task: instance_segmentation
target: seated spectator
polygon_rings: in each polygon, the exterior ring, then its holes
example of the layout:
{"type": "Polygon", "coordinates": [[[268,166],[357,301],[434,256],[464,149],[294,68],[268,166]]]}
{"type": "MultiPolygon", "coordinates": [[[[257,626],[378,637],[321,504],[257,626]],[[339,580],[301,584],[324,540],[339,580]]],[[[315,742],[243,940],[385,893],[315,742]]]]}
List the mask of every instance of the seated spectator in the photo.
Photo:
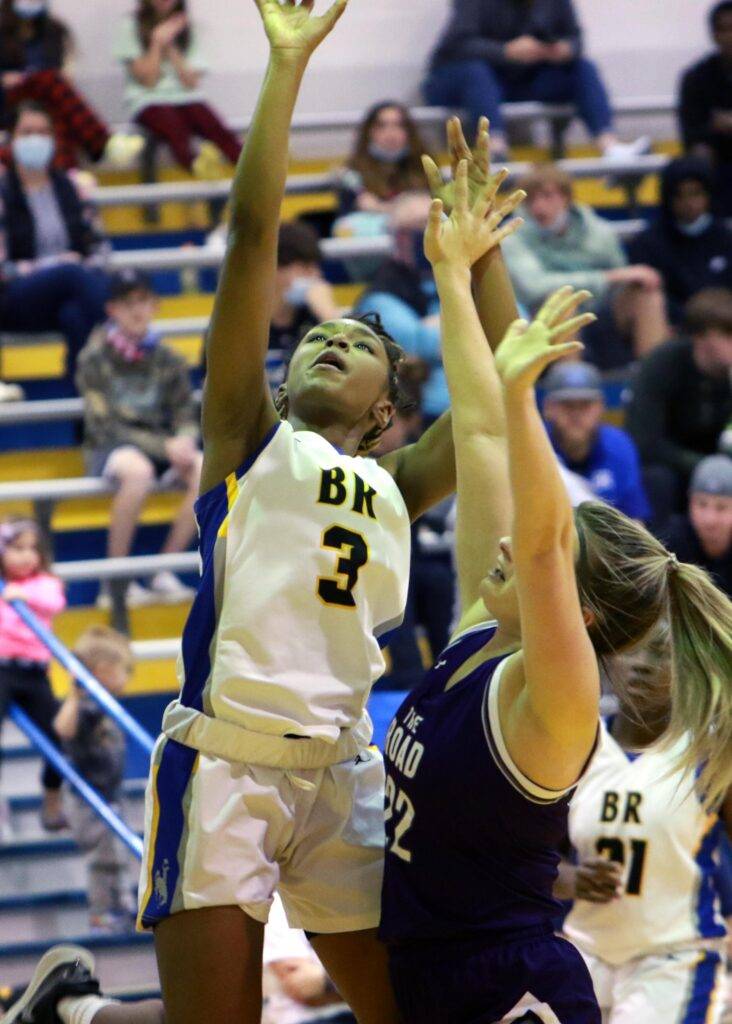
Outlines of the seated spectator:
{"type": "Polygon", "coordinates": [[[403,239],[400,258],[385,260],[376,273],[370,285],[357,302],[355,311],[360,314],[370,311],[378,314],[385,328],[399,343],[411,359],[418,361],[427,376],[423,383],[421,403],[425,428],[449,407],[449,396],[441,355],[439,304],[431,270],[422,256],[421,243],[411,244],[411,239],[403,239]]]}
{"type": "Polygon", "coordinates": [[[673,512],[682,510],[692,473],[702,459],[716,451],[724,431],[732,418],[732,291],[725,289],[708,289],[700,292],[687,304],[685,315],[685,337],[668,341],[647,356],[640,364],[633,385],[626,426],[638,446],[643,466],[644,480],[656,523],[664,523],[673,512]]]}
{"type": "Polygon", "coordinates": [[[384,230],[423,230],[429,209],[430,197],[421,161],[422,155],[428,151],[407,108],[396,102],[388,101],[377,104],[368,111],[358,130],[354,148],[340,182],[339,195],[341,215],[364,214],[372,215],[371,219],[351,217],[347,225],[341,224],[335,233],[380,233],[384,230]],[[369,229],[368,224],[376,225],[369,229]]]}
{"type": "MultiPolygon", "coordinates": [[[[74,839],[86,856],[87,890],[91,934],[114,934],[134,931],[136,904],[133,896],[134,872],[131,852],[109,827],[75,791],[69,790],[66,803],[74,839]]],[[[69,691],[54,720],[55,733],[64,744],[71,764],[85,781],[94,788],[118,815],[124,818],[122,803],[126,758],[126,736],[118,725],[83,688],[72,680],[69,691]]],[[[77,639],[73,653],[107,691],[116,699],[121,698],[132,674],[133,660],[130,644],[125,636],[105,626],[91,626],[77,639]]]]}
{"type": "Polygon", "coordinates": [[[724,0],[712,8],[708,22],[717,49],[686,70],[681,79],[678,107],[680,130],[686,152],[711,160],[715,173],[715,194],[717,213],[722,216],[732,216],[732,0],[724,0]]]}
{"type": "MultiPolygon", "coordinates": [[[[151,487],[158,478],[178,481],[185,489],[185,497],[163,547],[163,554],[184,552],[196,532],[193,507],[198,491],[202,456],[197,447],[198,419],[185,360],[162,343],[151,325],[158,303],[146,278],[134,271],[125,271],[113,279],[107,309],[109,320],[95,332],[80,357],[76,381],[84,402],[84,447],[88,473],[112,479],[119,485],[112,506],[107,558],[129,556],[138,519],[151,487]]],[[[164,571],[153,576],[149,590],[133,581],[127,591],[127,604],[138,605],[156,601],[174,603],[189,599],[194,592],[170,572],[164,571]]],[[[98,601],[102,608],[111,606],[110,591],[103,585],[98,601]]]]}
{"type": "Polygon", "coordinates": [[[687,513],[675,515],[659,530],[665,544],[682,561],[700,565],[712,575],[717,586],[732,598],[732,459],[725,455],[719,454],[706,457],[699,462],[691,478],[687,513]]]}
{"type": "Polygon", "coordinates": [[[632,518],[648,521],[650,511],[641,478],[640,460],[633,441],[622,429],[602,422],[605,407],[601,376],[594,366],[584,363],[563,362],[551,367],[543,383],[544,391],[543,413],[550,439],[557,455],[565,467],[585,480],[598,498],[613,505],[632,518]]]}
{"type": "Polygon", "coordinates": [[[263,965],[263,1002],[262,1024],[356,1024],[355,1019],[336,991],[302,930],[289,927],[280,897],[275,894],[264,936],[263,965]]]}
{"type": "Polygon", "coordinates": [[[207,67],[200,45],[200,33],[187,14],[187,0],[138,0],[135,14],[126,18],[119,30],[113,54],[124,66],[127,78],[126,97],[131,117],[151,134],[167,144],[179,165],[201,178],[215,177],[221,170],[221,154],[232,163],[237,163],[242,144],[206,101],[200,84],[207,67]],[[195,138],[207,139],[197,157],[193,143],[195,138]]]}
{"type": "Polygon", "coordinates": [[[519,300],[533,313],[555,289],[565,284],[592,291],[598,323],[591,325],[583,334],[588,360],[605,370],[621,367],[646,354],[668,336],[661,279],[657,271],[645,265],[629,265],[611,224],[597,215],[591,208],[574,202],[572,178],[554,165],[540,165],[519,184],[527,193],[522,230],[507,238],[501,247],[519,300]]]}
{"type": "Polygon", "coordinates": [[[504,160],[507,152],[506,132],[501,107],[503,102],[528,101],[574,104],[589,133],[604,155],[613,159],[627,159],[648,150],[648,141],[645,137],[631,144],[620,143],[616,136],[607,92],[595,64],[582,55],[582,34],[571,0],[534,0],[530,4],[512,0],[454,0],[452,17],[432,56],[424,93],[428,103],[465,109],[474,128],[483,114],[490,118],[493,159],[504,160]]]}
{"type": "Polygon", "coordinates": [[[341,312],[330,284],[324,279],[321,268],[320,244],[316,232],[306,224],[294,221],[281,224],[279,230],[277,264],[278,268],[270,329],[269,348],[281,356],[277,362],[267,363],[271,385],[278,386],[283,382],[285,366],[301,338],[315,325],[339,317],[341,312]]]}
{"type": "Polygon", "coordinates": [[[683,309],[687,301],[700,290],[709,287],[732,287],[732,233],[721,220],[715,218],[711,212],[713,191],[712,172],[709,164],[699,158],[687,157],[670,162],[662,174],[661,202],[656,223],[633,239],[628,248],[631,263],[653,266],[662,276],[670,322],[677,326],[683,319],[683,309]]]}
{"type": "Polygon", "coordinates": [[[55,144],[51,119],[44,109],[30,101],[17,106],[12,134],[12,163],[0,183],[0,330],[28,332],[60,331],[67,341],[66,379],[70,387],[77,354],[85,344],[93,327],[104,320],[108,278],[102,269],[108,250],[108,244],[100,232],[93,208],[82,198],[68,173],[51,168],[55,144]]]}
{"type": "Polygon", "coordinates": [[[50,13],[50,3],[45,0],[3,0],[0,4],[0,108],[6,121],[18,104],[30,100],[40,103],[52,116],[56,141],[54,165],[62,170],[77,166],[80,148],[93,162],[106,159],[123,166],[131,162],[145,144],[141,136],[114,134],[69,80],[68,73],[73,42],[69,27],[50,13]]]}

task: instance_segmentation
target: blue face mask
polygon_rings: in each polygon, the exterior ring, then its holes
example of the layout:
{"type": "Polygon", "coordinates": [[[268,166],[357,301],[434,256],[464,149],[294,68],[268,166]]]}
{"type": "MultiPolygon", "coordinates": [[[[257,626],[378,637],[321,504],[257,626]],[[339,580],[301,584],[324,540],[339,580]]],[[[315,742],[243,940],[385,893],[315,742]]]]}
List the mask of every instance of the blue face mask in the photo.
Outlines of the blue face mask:
{"type": "Polygon", "coordinates": [[[20,17],[28,19],[34,18],[46,12],[47,4],[46,0],[14,0],[13,7],[14,13],[20,17]]]}
{"type": "Polygon", "coordinates": [[[539,231],[542,237],[547,238],[551,238],[562,234],[566,231],[569,224],[570,216],[570,212],[569,208],[565,208],[558,213],[552,222],[539,227],[539,231]]]}
{"type": "Polygon", "coordinates": [[[309,292],[313,285],[314,279],[310,277],[301,277],[295,279],[290,285],[284,296],[285,301],[290,305],[294,307],[302,307],[307,305],[307,299],[309,292]]]}
{"type": "Polygon", "coordinates": [[[15,161],[22,168],[29,170],[44,170],[50,165],[55,149],[55,143],[52,136],[37,134],[32,134],[15,138],[12,143],[12,150],[15,161]]]}
{"type": "Polygon", "coordinates": [[[678,229],[685,235],[691,237],[697,237],[706,232],[713,222],[713,218],[711,213],[707,212],[702,214],[693,221],[689,223],[685,223],[677,222],[678,229]]]}
{"type": "Polygon", "coordinates": [[[395,164],[400,162],[408,156],[410,151],[408,146],[404,146],[398,150],[388,150],[383,148],[372,142],[368,147],[369,155],[373,158],[382,162],[395,164]]]}

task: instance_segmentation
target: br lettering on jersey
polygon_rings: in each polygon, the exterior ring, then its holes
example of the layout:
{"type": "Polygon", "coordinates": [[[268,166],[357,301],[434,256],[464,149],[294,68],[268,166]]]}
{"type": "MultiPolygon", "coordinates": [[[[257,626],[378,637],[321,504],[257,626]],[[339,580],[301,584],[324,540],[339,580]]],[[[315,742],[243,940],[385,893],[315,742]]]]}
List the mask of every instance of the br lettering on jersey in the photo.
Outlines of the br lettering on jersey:
{"type": "Polygon", "coordinates": [[[601,807],[600,822],[607,823],[620,820],[625,824],[632,823],[641,824],[639,809],[643,798],[641,793],[632,791],[626,792],[624,804],[621,800],[621,795],[614,791],[605,791],[601,807]]]}
{"type": "Polygon", "coordinates": [[[340,507],[350,503],[352,511],[358,514],[367,516],[372,519],[378,519],[374,507],[374,500],[378,492],[368,484],[356,473],[347,473],[340,465],[332,468],[322,470],[318,503],[340,507]]]}

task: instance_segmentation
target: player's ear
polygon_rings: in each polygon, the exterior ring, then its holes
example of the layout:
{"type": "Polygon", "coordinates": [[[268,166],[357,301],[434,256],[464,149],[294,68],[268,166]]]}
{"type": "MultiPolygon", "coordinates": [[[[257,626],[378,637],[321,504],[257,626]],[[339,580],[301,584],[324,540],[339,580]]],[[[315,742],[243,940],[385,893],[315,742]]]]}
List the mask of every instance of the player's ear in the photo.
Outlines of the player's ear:
{"type": "Polygon", "coordinates": [[[597,621],[595,613],[590,609],[583,605],[582,608],[582,613],[584,624],[588,630],[595,626],[597,621]]]}
{"type": "Polygon", "coordinates": [[[394,404],[388,397],[384,397],[376,401],[372,407],[371,412],[375,425],[381,431],[385,430],[393,417],[395,410],[394,404]]]}

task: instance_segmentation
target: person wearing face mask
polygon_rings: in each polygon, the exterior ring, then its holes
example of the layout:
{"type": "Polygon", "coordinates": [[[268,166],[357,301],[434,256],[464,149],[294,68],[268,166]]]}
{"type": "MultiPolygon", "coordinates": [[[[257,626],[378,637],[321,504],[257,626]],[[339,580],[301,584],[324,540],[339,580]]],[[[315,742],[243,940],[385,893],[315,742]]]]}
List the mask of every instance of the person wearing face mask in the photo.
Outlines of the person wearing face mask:
{"type": "Polygon", "coordinates": [[[306,224],[298,222],[288,222],[280,225],[279,231],[274,305],[270,327],[268,374],[273,388],[279,387],[283,382],[289,357],[307,332],[318,323],[339,318],[340,312],[332,288],[324,278],[321,270],[319,241],[316,232],[306,224]]]}
{"type": "Polygon", "coordinates": [[[92,161],[107,160],[119,166],[128,165],[139,153],[144,143],[142,136],[113,133],[68,78],[68,66],[74,42],[68,27],[51,14],[49,0],[0,0],[0,112],[7,120],[20,103],[31,100],[42,104],[52,116],[56,141],[54,156],[55,166],[65,169],[77,167],[80,150],[92,161]]]}
{"type": "Polygon", "coordinates": [[[555,165],[539,165],[519,184],[527,194],[525,224],[523,230],[507,240],[504,250],[506,262],[520,303],[534,312],[551,292],[564,283],[593,292],[596,320],[583,334],[587,358],[602,370],[617,369],[642,356],[669,337],[661,275],[652,267],[639,262],[630,264],[611,225],[588,206],[574,202],[572,179],[555,165]]]}
{"type": "Polygon", "coordinates": [[[355,143],[340,182],[339,195],[341,215],[369,214],[376,218],[381,229],[423,229],[426,222],[430,199],[421,162],[422,155],[427,149],[409,112],[400,102],[386,101],[373,106],[366,114],[357,132],[355,143]]]}
{"type": "Polygon", "coordinates": [[[713,170],[707,162],[699,158],[688,157],[670,161],[662,176],[661,203],[656,223],[637,236],[629,245],[629,255],[632,262],[652,266],[662,275],[666,295],[669,319],[677,326],[682,320],[684,304],[701,289],[709,287],[732,287],[732,232],[712,213],[713,183],[713,170]]]}
{"type": "Polygon", "coordinates": [[[108,282],[103,267],[109,245],[98,230],[93,210],[81,198],[73,181],[67,173],[51,168],[55,145],[51,118],[39,105],[30,102],[19,105],[11,138],[12,163],[0,183],[0,330],[26,332],[59,331],[67,341],[66,386],[71,394],[75,358],[85,343],[93,327],[104,320],[108,282]]]}

